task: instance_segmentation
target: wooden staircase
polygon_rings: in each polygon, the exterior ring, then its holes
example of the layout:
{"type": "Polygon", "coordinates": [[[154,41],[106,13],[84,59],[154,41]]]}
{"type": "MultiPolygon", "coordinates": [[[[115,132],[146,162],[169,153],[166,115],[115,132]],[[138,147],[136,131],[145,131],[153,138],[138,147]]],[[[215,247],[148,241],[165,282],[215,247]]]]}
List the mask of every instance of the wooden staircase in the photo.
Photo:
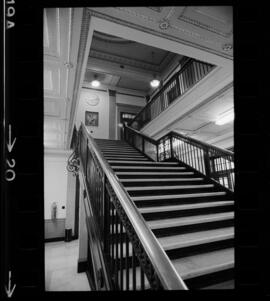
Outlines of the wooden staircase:
{"type": "MultiPolygon", "coordinates": [[[[108,162],[128,193],[170,259],[179,274],[185,282],[189,289],[234,289],[233,275],[234,265],[234,250],[233,246],[234,236],[234,205],[233,194],[219,185],[214,181],[188,167],[180,162],[154,162],[128,144],[123,141],[96,139],[97,144],[108,162]]],[[[123,249],[126,250],[125,256],[132,257],[127,248],[123,249]]],[[[139,271],[136,275],[139,284],[139,271]]],[[[144,288],[147,289],[147,281],[144,288]]]]}

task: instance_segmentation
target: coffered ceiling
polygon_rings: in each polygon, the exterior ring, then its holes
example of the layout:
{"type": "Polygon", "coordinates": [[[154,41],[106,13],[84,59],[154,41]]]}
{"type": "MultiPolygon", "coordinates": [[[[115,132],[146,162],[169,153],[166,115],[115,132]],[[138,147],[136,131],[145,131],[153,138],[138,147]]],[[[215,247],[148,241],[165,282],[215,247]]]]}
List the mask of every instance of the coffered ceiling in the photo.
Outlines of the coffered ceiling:
{"type": "Polygon", "coordinates": [[[132,41],[123,39],[118,37],[95,31],[92,38],[87,67],[84,79],[86,83],[90,82],[96,75],[102,84],[116,88],[121,88],[139,91],[145,94],[151,93],[150,82],[153,78],[155,76],[161,79],[165,71],[171,66],[181,60],[183,56],[167,51],[132,41]]]}
{"type": "Polygon", "coordinates": [[[175,40],[181,43],[194,46],[217,54],[224,57],[232,59],[233,55],[233,11],[232,6],[173,6],[169,7],[88,7],[92,15],[123,24],[130,27],[149,32],[156,35],[165,37],[167,39],[175,40]]]}

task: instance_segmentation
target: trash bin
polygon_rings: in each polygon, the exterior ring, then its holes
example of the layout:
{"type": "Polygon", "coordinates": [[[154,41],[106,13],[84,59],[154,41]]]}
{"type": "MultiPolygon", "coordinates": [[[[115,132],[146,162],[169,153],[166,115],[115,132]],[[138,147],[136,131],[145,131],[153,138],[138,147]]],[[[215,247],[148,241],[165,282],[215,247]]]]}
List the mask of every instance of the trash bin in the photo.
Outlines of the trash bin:
{"type": "Polygon", "coordinates": [[[65,242],[70,242],[72,239],[72,229],[65,229],[65,242]]]}

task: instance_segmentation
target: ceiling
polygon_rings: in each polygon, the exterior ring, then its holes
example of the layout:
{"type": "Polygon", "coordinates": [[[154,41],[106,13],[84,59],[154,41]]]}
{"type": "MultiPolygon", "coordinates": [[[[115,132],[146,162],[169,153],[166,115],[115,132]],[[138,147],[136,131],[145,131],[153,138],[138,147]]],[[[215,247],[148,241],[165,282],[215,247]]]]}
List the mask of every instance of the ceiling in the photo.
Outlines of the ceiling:
{"type": "MultiPolygon", "coordinates": [[[[91,24],[83,21],[83,10],[68,8],[51,8],[44,10],[44,144],[46,148],[64,149],[68,147],[67,137],[71,118],[71,107],[73,98],[75,72],[79,69],[76,64],[81,64],[83,49],[79,46],[83,38],[83,29],[91,24]]],[[[176,7],[97,7],[87,8],[89,15],[104,21],[108,20],[117,24],[152,34],[175,42],[182,47],[186,45],[213,54],[225,61],[233,62],[233,38],[232,7],[226,6],[178,6],[176,7]]],[[[134,41],[125,39],[105,33],[100,29],[95,28],[90,45],[86,53],[88,58],[84,68],[76,78],[83,74],[84,84],[90,82],[97,74],[104,88],[119,89],[126,89],[136,92],[141,95],[151,94],[149,83],[153,76],[164,78],[183,57],[181,51],[173,52],[161,49],[140,43],[141,39],[134,41]]],[[[176,124],[176,129],[199,139],[213,143],[221,137],[225,138],[233,133],[233,123],[222,126],[216,126],[213,121],[215,116],[221,112],[233,107],[233,88],[229,95],[223,94],[214,101],[198,108],[176,124]]]]}
{"type": "Polygon", "coordinates": [[[115,89],[120,88],[139,91],[146,95],[151,93],[153,89],[150,86],[150,81],[155,77],[161,79],[167,69],[175,64],[183,58],[183,56],[167,51],[139,43],[95,31],[92,38],[87,67],[84,79],[85,83],[90,83],[94,78],[95,75],[103,86],[108,86],[115,89]]]}
{"type": "Polygon", "coordinates": [[[211,102],[209,102],[202,106],[197,109],[184,118],[180,120],[174,125],[175,131],[185,134],[199,140],[207,142],[212,144],[216,144],[222,147],[227,147],[226,141],[233,136],[233,121],[223,125],[217,125],[215,122],[218,116],[225,114],[234,110],[234,102],[233,87],[231,87],[223,93],[214,98],[211,102]]]}
{"type": "Polygon", "coordinates": [[[158,35],[188,45],[193,45],[194,47],[203,49],[209,52],[215,53],[221,56],[231,59],[233,58],[233,10],[232,6],[171,6],[167,7],[88,7],[92,15],[106,19],[121,24],[158,35]]]}

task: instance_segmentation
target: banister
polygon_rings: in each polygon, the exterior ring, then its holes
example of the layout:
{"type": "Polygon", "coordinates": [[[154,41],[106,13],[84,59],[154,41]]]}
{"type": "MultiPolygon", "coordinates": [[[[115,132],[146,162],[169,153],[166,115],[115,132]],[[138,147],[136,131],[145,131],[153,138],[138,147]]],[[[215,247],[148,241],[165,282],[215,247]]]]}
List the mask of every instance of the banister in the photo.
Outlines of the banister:
{"type": "MultiPolygon", "coordinates": [[[[199,145],[205,146],[206,148],[211,149],[209,148],[216,150],[221,153],[226,154],[224,155],[229,155],[233,157],[234,157],[234,153],[228,150],[221,148],[218,147],[213,145],[196,139],[191,137],[186,136],[177,132],[171,131],[169,134],[175,135],[188,140],[193,142],[199,145]]],[[[159,140],[165,137],[164,135],[163,137],[159,139],[159,140]]]]}
{"type": "Polygon", "coordinates": [[[85,126],[81,123],[81,128],[88,139],[88,146],[91,151],[93,151],[100,165],[115,193],[120,203],[142,244],[144,249],[148,256],[164,288],[170,290],[188,290],[182,279],[177,272],[169,259],[167,255],[154,235],[147,225],[134,203],[129,196],[102,154],[97,145],[85,126]]]}
{"type": "MultiPolygon", "coordinates": [[[[194,82],[194,84],[190,84],[189,81],[185,84],[190,85],[187,89],[184,89],[186,90],[182,92],[180,91],[179,82],[179,76],[185,72],[185,71],[188,67],[189,66],[194,63],[198,63],[214,67],[214,66],[208,63],[198,60],[190,58],[188,58],[183,64],[183,65],[180,70],[175,73],[170,77],[169,78],[165,84],[151,95],[151,99],[150,100],[137,114],[133,119],[131,122],[132,125],[135,121],[138,121],[142,115],[145,110],[145,112],[147,111],[149,107],[151,107],[162,93],[174,82],[172,81],[176,81],[176,86],[178,85],[176,98],[180,96],[192,87],[197,81],[194,82]]],[[[201,79],[209,72],[207,72],[199,79],[201,79]]]]}
{"type": "Polygon", "coordinates": [[[173,135],[175,135],[187,140],[195,143],[198,145],[204,146],[204,147],[208,149],[212,149],[217,150],[217,151],[226,155],[230,155],[230,156],[234,157],[234,153],[228,150],[224,149],[218,147],[199,140],[184,135],[174,131],[171,131],[164,135],[160,138],[156,140],[147,135],[144,134],[137,130],[126,125],[125,126],[125,127],[139,135],[143,137],[144,137],[144,139],[148,140],[152,143],[156,145],[158,145],[160,141],[168,136],[173,135]]]}

